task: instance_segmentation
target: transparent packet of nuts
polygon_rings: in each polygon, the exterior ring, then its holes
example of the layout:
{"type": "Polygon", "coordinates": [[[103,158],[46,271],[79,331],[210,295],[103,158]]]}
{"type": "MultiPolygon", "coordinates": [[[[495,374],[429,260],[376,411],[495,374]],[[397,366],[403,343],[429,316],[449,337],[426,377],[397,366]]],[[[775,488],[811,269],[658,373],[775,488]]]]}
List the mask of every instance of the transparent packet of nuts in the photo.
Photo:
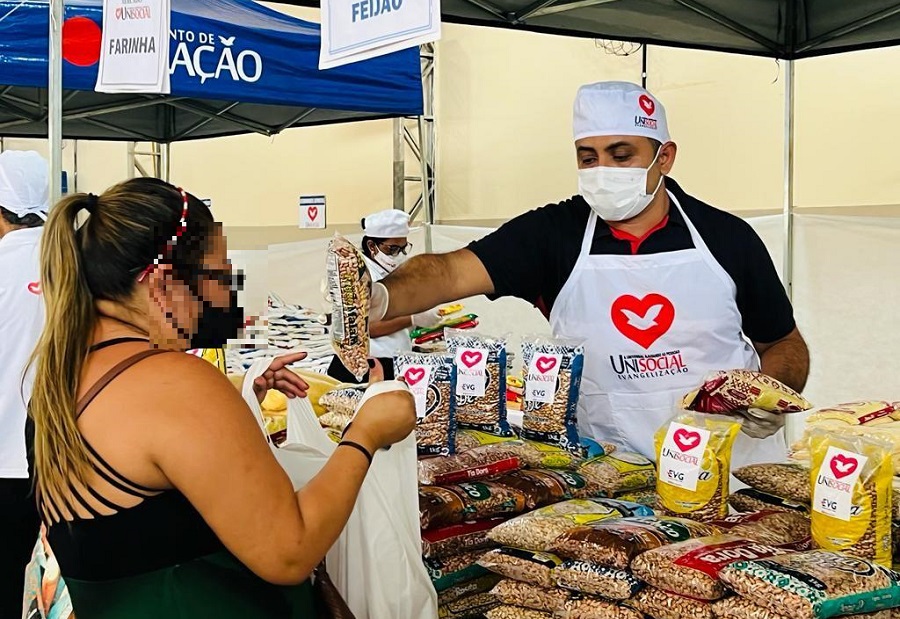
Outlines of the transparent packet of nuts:
{"type": "Polygon", "coordinates": [[[369,343],[369,318],[368,313],[371,294],[372,279],[362,255],[354,245],[341,235],[337,234],[329,243],[326,255],[326,278],[328,294],[332,304],[331,342],[337,356],[346,369],[360,381],[369,370],[368,363],[369,343]]]}
{"type": "Polygon", "coordinates": [[[507,352],[505,338],[497,338],[465,330],[445,329],[445,336],[449,354],[453,361],[451,404],[458,427],[472,429],[504,437],[514,436],[507,419],[506,400],[507,352]]]}
{"type": "Polygon", "coordinates": [[[450,396],[452,367],[450,359],[440,354],[405,353],[394,356],[395,375],[403,378],[414,397],[417,416],[416,437],[418,456],[448,456],[456,453],[456,440],[457,426],[450,396]]]}
{"type": "Polygon", "coordinates": [[[681,412],[657,430],[655,437],[657,460],[657,489],[661,512],[673,516],[690,518],[701,521],[710,521],[727,516],[732,449],[742,424],[733,417],[690,412],[681,412]]]}
{"type": "Polygon", "coordinates": [[[812,505],[810,514],[813,545],[824,550],[840,551],[871,560],[886,567],[892,567],[892,540],[891,536],[893,463],[892,458],[892,446],[883,441],[867,437],[841,434],[824,430],[813,430],[810,435],[812,505]]]}
{"type": "Polygon", "coordinates": [[[559,446],[583,456],[584,450],[577,430],[577,411],[584,360],[584,348],[578,343],[568,340],[539,337],[527,337],[522,343],[524,382],[522,435],[523,439],[559,446]]]}

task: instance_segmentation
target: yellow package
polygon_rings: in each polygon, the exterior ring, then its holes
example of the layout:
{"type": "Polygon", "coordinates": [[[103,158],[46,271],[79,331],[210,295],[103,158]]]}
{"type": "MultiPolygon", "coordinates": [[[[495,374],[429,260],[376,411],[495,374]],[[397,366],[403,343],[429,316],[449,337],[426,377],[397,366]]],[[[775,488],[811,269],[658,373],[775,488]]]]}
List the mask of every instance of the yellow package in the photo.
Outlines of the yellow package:
{"type": "Polygon", "coordinates": [[[215,348],[213,349],[197,349],[189,351],[188,352],[205,360],[217,367],[223,374],[227,374],[227,368],[224,348],[215,348]]]}
{"type": "Polygon", "coordinates": [[[890,446],[876,439],[814,430],[810,438],[811,468],[810,478],[812,500],[811,525],[814,546],[825,550],[845,552],[850,555],[872,560],[888,568],[892,566],[892,541],[891,537],[893,465],[890,446]]]}
{"type": "Polygon", "coordinates": [[[451,315],[462,311],[464,308],[462,304],[453,304],[439,308],[438,312],[439,316],[443,317],[451,315]]]}
{"type": "Polygon", "coordinates": [[[729,417],[690,413],[682,413],[656,431],[655,439],[657,458],[657,490],[661,514],[687,518],[707,522],[727,516],[731,457],[733,445],[741,426],[739,422],[729,417]]]}
{"type": "Polygon", "coordinates": [[[815,424],[825,421],[841,421],[848,424],[857,425],[870,425],[887,424],[900,419],[900,413],[891,402],[883,401],[864,401],[838,405],[813,411],[807,418],[807,424],[815,424]]]}
{"type": "Polygon", "coordinates": [[[749,370],[732,370],[716,372],[708,378],[701,387],[685,396],[681,407],[686,410],[715,414],[728,414],[751,408],[756,408],[775,413],[789,413],[809,410],[812,406],[803,396],[775,379],[758,372],[749,370]]]}
{"type": "MultiPolygon", "coordinates": [[[[292,368],[293,372],[302,378],[308,385],[307,397],[317,417],[329,411],[319,403],[321,397],[326,393],[340,386],[342,383],[326,375],[292,368]]],[[[287,406],[286,396],[274,390],[270,390],[262,405],[264,412],[269,410],[276,411],[286,410],[287,406]],[[274,393],[278,395],[270,395],[274,393]]],[[[228,377],[237,390],[241,391],[244,379],[244,374],[229,374],[228,377]]]]}
{"type": "Polygon", "coordinates": [[[280,392],[274,389],[268,390],[264,399],[261,405],[262,412],[282,412],[287,410],[287,397],[280,392]]]}

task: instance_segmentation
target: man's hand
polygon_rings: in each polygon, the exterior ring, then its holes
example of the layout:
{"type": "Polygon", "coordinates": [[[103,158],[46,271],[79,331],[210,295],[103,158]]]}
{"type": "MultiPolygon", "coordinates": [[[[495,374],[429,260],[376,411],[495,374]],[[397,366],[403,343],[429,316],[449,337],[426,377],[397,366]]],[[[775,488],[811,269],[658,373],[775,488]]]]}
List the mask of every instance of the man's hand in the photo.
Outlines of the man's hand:
{"type": "Polygon", "coordinates": [[[299,376],[287,367],[292,364],[306,358],[307,353],[300,352],[275,358],[265,372],[254,381],[253,388],[260,405],[264,400],[269,389],[277,389],[291,399],[298,397],[305,398],[310,386],[299,376]]]}
{"type": "Polygon", "coordinates": [[[441,317],[439,312],[439,308],[434,308],[411,316],[411,322],[413,327],[426,328],[431,328],[437,326],[441,321],[441,317]]]}
{"type": "Polygon", "coordinates": [[[753,438],[759,439],[763,439],[773,435],[784,426],[786,418],[785,414],[777,414],[768,412],[761,409],[751,408],[738,414],[743,418],[742,430],[745,434],[753,438]]]}

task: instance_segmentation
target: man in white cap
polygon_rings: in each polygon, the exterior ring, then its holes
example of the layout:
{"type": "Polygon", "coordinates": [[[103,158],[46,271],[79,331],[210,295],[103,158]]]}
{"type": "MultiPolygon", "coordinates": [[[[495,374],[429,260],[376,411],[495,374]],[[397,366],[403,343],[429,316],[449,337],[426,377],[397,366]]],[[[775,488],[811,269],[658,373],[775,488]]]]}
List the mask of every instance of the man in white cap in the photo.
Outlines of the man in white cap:
{"type": "Polygon", "coordinates": [[[0,617],[20,616],[22,610],[24,571],[38,536],[39,520],[30,480],[26,443],[26,406],[31,390],[31,372],[26,372],[26,367],[43,329],[44,312],[39,273],[40,238],[49,207],[48,169],[45,160],[33,151],[6,151],[0,154],[0,356],[4,366],[0,376],[0,533],[3,537],[3,549],[0,553],[0,617]]]}
{"type": "MultiPolygon", "coordinates": [[[[794,320],[793,310],[765,246],[748,224],[685,193],[669,176],[678,150],[670,138],[663,106],[651,93],[629,82],[604,82],[581,87],[574,104],[574,136],[580,195],[521,215],[466,249],[447,254],[417,257],[375,287],[371,309],[376,317],[406,315],[448,300],[480,295],[521,297],[544,311],[555,335],[584,341],[586,353],[578,422],[582,435],[607,440],[655,459],[653,433],[673,414],[682,396],[699,385],[711,370],[755,368],[801,391],[808,376],[809,354],[794,320]]],[[[786,452],[782,417],[748,411],[734,454],[735,464],[784,460],[786,452]]]]}

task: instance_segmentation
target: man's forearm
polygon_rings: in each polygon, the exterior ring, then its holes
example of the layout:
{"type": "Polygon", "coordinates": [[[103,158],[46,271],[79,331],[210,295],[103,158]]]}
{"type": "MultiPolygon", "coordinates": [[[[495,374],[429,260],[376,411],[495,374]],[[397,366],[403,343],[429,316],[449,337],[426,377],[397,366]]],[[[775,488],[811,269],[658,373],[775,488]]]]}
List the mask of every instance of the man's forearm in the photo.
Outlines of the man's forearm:
{"type": "Polygon", "coordinates": [[[420,313],[445,303],[469,297],[493,292],[493,285],[483,265],[477,257],[469,250],[460,250],[446,254],[425,254],[412,258],[382,281],[389,293],[389,304],[384,320],[420,313]]]}
{"type": "Polygon", "coordinates": [[[760,355],[762,373],[775,378],[798,392],[802,392],[806,385],[809,372],[809,350],[802,337],[797,333],[766,348],[760,355]]]}

